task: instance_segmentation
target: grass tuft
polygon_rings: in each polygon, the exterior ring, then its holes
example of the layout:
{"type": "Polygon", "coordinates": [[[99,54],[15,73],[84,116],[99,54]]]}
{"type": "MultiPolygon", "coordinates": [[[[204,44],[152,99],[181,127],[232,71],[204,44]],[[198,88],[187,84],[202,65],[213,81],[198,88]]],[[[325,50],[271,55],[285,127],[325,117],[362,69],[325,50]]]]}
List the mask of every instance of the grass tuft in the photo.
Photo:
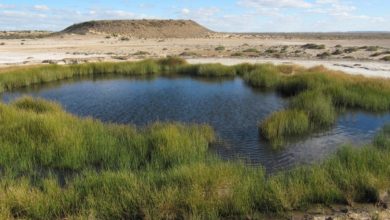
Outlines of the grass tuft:
{"type": "Polygon", "coordinates": [[[336,112],[330,97],[326,96],[321,92],[317,90],[318,91],[310,91],[304,92],[293,98],[291,104],[291,108],[298,109],[306,112],[310,120],[311,128],[319,128],[328,127],[334,123],[336,119],[336,112]]]}
{"type": "Polygon", "coordinates": [[[42,99],[36,98],[35,99],[30,97],[23,97],[13,102],[12,105],[19,109],[28,111],[32,111],[36,113],[50,113],[59,112],[62,110],[60,105],[59,105],[55,103],[48,102],[42,99]]]}
{"type": "Polygon", "coordinates": [[[254,87],[265,89],[272,89],[276,87],[276,86],[280,81],[280,74],[278,70],[274,65],[268,64],[267,65],[263,65],[255,66],[253,70],[243,76],[244,80],[250,85],[254,87]]]}
{"type": "Polygon", "coordinates": [[[307,133],[309,130],[309,119],[308,115],[303,111],[297,110],[287,110],[281,111],[274,113],[268,117],[265,121],[261,123],[260,127],[261,133],[266,139],[271,141],[278,145],[282,143],[284,138],[286,137],[300,135],[307,133]]]}

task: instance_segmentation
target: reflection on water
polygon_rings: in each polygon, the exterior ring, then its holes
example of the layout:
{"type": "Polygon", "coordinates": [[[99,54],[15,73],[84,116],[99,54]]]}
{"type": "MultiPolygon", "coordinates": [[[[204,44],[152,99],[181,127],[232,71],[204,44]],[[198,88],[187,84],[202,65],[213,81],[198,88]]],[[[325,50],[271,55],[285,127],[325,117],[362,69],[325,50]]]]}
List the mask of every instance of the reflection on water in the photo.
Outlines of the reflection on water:
{"type": "Polygon", "coordinates": [[[274,93],[266,93],[255,90],[247,86],[241,79],[211,80],[187,78],[99,78],[97,79],[81,79],[49,84],[43,86],[27,88],[10,93],[2,94],[2,100],[7,102],[23,95],[30,95],[56,101],[62,104],[66,110],[80,116],[91,116],[106,122],[127,123],[143,125],[157,121],[177,121],[195,123],[207,123],[214,127],[221,140],[211,148],[224,158],[239,158],[253,164],[261,163],[270,171],[287,168],[295,164],[316,162],[333,152],[343,143],[354,143],[360,145],[368,142],[373,136],[386,122],[390,122],[390,114],[378,115],[359,112],[342,114],[333,128],[307,136],[288,144],[283,150],[277,151],[271,150],[266,141],[260,137],[258,133],[257,124],[271,113],[284,107],[288,102],[274,93]]]}

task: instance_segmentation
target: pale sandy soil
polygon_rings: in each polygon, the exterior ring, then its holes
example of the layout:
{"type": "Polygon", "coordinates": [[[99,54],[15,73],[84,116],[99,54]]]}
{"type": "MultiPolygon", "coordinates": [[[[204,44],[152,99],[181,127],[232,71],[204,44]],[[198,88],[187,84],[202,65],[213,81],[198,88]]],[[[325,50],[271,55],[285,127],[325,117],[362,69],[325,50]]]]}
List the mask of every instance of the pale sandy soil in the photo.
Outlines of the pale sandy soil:
{"type": "Polygon", "coordinates": [[[58,64],[104,61],[112,61],[135,60],[150,57],[181,56],[188,59],[189,63],[203,63],[216,62],[229,65],[245,62],[254,63],[263,63],[268,62],[277,64],[292,63],[308,67],[319,65],[323,65],[328,68],[342,71],[353,74],[359,74],[376,77],[390,77],[390,62],[381,60],[385,57],[390,55],[390,39],[340,39],[336,40],[308,39],[288,39],[280,37],[268,38],[245,35],[213,35],[207,38],[187,39],[135,39],[123,40],[119,37],[100,35],[67,35],[63,37],[52,37],[37,39],[0,39],[0,67],[25,64],[52,63],[60,63],[58,64]],[[325,49],[306,49],[301,47],[309,42],[319,45],[325,45],[325,49]],[[352,53],[343,52],[351,48],[356,48],[352,53]],[[318,56],[326,52],[331,56],[320,57],[318,56]],[[222,51],[215,50],[219,46],[225,47],[222,51]],[[337,50],[341,51],[341,54],[333,54],[337,50]],[[366,47],[376,47],[370,50],[366,47]]]}

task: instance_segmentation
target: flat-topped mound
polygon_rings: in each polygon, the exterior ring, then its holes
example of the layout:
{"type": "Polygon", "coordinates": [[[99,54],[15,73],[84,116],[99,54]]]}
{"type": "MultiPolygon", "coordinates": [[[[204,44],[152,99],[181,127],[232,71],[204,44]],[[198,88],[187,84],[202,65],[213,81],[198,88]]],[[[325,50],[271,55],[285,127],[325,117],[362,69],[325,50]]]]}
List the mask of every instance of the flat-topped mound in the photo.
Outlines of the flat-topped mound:
{"type": "Polygon", "coordinates": [[[111,34],[124,35],[132,37],[145,38],[195,38],[204,37],[211,33],[211,31],[195,22],[191,20],[103,20],[99,21],[90,21],[72,25],[59,33],[74,34],[86,34],[90,33],[99,34],[111,34]]]}

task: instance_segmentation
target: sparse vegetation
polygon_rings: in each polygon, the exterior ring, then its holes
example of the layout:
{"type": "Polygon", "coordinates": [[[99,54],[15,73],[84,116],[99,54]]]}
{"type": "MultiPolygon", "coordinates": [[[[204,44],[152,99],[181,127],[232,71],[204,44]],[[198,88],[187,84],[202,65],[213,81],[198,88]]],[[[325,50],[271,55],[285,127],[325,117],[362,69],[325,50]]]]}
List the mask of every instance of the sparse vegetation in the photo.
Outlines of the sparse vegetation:
{"type": "Polygon", "coordinates": [[[387,61],[389,62],[390,60],[390,56],[386,56],[382,58],[382,60],[387,61]]]}
{"type": "Polygon", "coordinates": [[[0,45],[1,46],[5,45],[5,43],[3,42],[1,42],[0,45]]]}
{"type": "Polygon", "coordinates": [[[266,53],[273,54],[273,53],[277,53],[278,51],[279,50],[272,49],[268,49],[264,52],[266,53]]]}
{"type": "Polygon", "coordinates": [[[361,49],[365,49],[367,51],[374,52],[379,50],[381,48],[378,46],[366,46],[364,47],[359,48],[361,49]]]}
{"type": "Polygon", "coordinates": [[[223,46],[219,46],[215,48],[215,51],[224,51],[225,49],[225,47],[223,46]]]}
{"type": "Polygon", "coordinates": [[[380,52],[374,53],[370,56],[372,57],[378,57],[378,56],[390,54],[390,51],[383,51],[385,52],[380,52]]]}
{"type": "Polygon", "coordinates": [[[242,51],[245,53],[259,53],[259,51],[255,48],[249,48],[242,51]]]}
{"type": "Polygon", "coordinates": [[[243,56],[243,53],[239,52],[235,52],[230,55],[233,57],[243,56]]]}
{"type": "Polygon", "coordinates": [[[134,38],[152,38],[156,39],[167,38],[190,38],[205,37],[210,34],[209,30],[193,21],[189,20],[153,20],[137,19],[135,20],[109,20],[89,21],[71,25],[59,33],[64,34],[82,34],[84,35],[91,32],[104,33],[113,33],[114,37],[123,36],[130,36],[134,38]]]}
{"type": "Polygon", "coordinates": [[[351,47],[344,49],[344,53],[351,53],[355,52],[359,50],[359,48],[355,47],[351,47]]]}
{"type": "Polygon", "coordinates": [[[121,37],[120,40],[123,41],[129,41],[131,39],[128,37],[121,37]]]}
{"type": "Polygon", "coordinates": [[[328,52],[322,52],[324,53],[317,54],[317,57],[321,59],[324,59],[329,57],[332,55],[328,52]]]}
{"type": "Polygon", "coordinates": [[[339,55],[343,54],[343,51],[339,50],[341,49],[337,49],[331,54],[334,55],[339,55]]]}
{"type": "Polygon", "coordinates": [[[136,52],[132,55],[139,56],[150,55],[150,53],[146,51],[138,51],[136,52]]]}
{"type": "Polygon", "coordinates": [[[189,51],[185,51],[183,52],[178,56],[188,57],[193,56],[198,56],[198,54],[194,52],[189,51]]]}
{"type": "Polygon", "coordinates": [[[307,49],[314,49],[316,50],[325,49],[325,45],[321,45],[315,44],[309,43],[311,44],[306,44],[302,46],[302,48],[307,49]]]}

